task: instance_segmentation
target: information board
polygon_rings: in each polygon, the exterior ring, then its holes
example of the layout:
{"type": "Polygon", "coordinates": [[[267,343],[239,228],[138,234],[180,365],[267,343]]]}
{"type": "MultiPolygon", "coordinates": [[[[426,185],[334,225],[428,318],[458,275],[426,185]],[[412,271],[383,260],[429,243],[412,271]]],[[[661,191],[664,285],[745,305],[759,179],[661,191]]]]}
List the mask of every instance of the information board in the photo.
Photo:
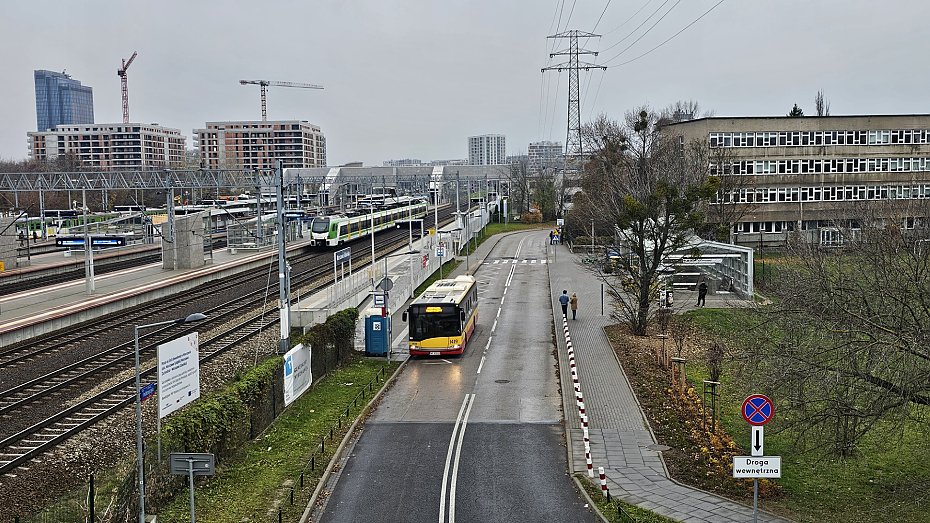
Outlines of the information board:
{"type": "Polygon", "coordinates": [[[158,367],[159,417],[162,418],[196,400],[200,397],[199,356],[199,337],[197,331],[182,337],[168,342],[158,346],[158,367]]]}
{"type": "Polygon", "coordinates": [[[294,401],[308,389],[312,382],[311,357],[310,347],[306,347],[302,344],[299,344],[286,353],[284,357],[284,400],[286,406],[294,401]]]}

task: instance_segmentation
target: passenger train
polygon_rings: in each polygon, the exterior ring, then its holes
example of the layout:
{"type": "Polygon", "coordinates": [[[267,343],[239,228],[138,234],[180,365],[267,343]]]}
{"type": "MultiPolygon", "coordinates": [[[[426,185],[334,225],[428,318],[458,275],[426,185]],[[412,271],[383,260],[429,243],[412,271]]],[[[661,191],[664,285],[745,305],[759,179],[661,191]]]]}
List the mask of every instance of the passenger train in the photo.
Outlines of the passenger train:
{"type": "Polygon", "coordinates": [[[357,208],[338,215],[320,216],[314,217],[311,224],[311,245],[320,246],[337,246],[354,239],[370,234],[373,222],[375,232],[393,227],[397,227],[411,219],[422,219],[426,214],[428,205],[424,201],[408,197],[398,197],[380,207],[357,208]],[[371,209],[375,209],[372,214],[371,209]]]}

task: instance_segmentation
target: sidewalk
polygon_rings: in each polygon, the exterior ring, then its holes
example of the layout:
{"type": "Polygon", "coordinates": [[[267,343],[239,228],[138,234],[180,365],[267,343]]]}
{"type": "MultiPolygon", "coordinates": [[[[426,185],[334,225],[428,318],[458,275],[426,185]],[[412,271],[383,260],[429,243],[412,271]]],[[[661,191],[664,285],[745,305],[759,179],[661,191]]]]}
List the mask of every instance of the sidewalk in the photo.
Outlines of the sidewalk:
{"type": "MultiPolygon", "coordinates": [[[[578,321],[567,320],[575,355],[578,376],[589,421],[589,437],[594,470],[604,466],[611,493],[625,501],[674,519],[690,523],[711,522],[731,523],[752,521],[752,508],[709,493],[679,484],[669,479],[660,451],[654,450],[656,442],[622,369],[618,363],[603,328],[613,323],[609,315],[609,301],[605,301],[605,316],[600,315],[601,282],[579,265],[577,257],[564,247],[558,247],[557,257],[550,256],[548,264],[553,313],[555,317],[566,428],[570,441],[569,448],[571,473],[587,473],[582,429],[575,402],[565,340],[562,331],[561,310],[557,298],[563,289],[577,293],[579,298],[578,321]]],[[[759,521],[770,522],[785,521],[760,511],[759,521]]]]}

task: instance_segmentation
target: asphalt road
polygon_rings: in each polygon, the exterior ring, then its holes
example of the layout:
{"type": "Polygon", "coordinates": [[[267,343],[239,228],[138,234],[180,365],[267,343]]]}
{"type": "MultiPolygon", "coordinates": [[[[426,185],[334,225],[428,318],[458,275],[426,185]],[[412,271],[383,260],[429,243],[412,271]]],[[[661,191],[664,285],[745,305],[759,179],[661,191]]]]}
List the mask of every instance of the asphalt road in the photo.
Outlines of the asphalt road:
{"type": "Polygon", "coordinates": [[[479,282],[479,327],[462,357],[445,359],[425,358],[408,362],[407,367],[366,424],[361,435],[348,450],[318,520],[325,522],[438,522],[548,521],[598,522],[568,474],[554,347],[545,249],[549,238],[544,231],[503,237],[476,275],[479,282]]]}

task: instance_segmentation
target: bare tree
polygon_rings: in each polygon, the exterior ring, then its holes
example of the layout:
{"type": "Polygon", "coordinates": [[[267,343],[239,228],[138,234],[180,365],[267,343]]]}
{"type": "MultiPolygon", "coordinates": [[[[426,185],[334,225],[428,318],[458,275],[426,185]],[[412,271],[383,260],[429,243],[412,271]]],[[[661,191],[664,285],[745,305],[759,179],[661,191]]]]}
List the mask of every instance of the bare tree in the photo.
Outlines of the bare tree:
{"type": "Polygon", "coordinates": [[[669,105],[660,111],[658,119],[660,126],[665,124],[685,121],[712,116],[716,113],[712,110],[702,111],[699,102],[692,100],[679,100],[669,105]]]}
{"type": "Polygon", "coordinates": [[[590,203],[588,214],[594,219],[611,227],[616,250],[625,254],[616,267],[614,293],[626,288],[630,296],[618,301],[620,319],[627,321],[635,334],[645,334],[661,269],[669,263],[668,255],[684,246],[693,232],[704,220],[702,203],[717,191],[717,182],[707,176],[707,144],[697,142],[681,145],[677,136],[660,133],[657,126],[658,116],[644,107],[627,115],[622,124],[601,116],[584,127],[582,133],[586,150],[594,151],[586,165],[582,181],[582,187],[590,203]]]}
{"type": "Polygon", "coordinates": [[[528,212],[532,198],[531,193],[531,182],[532,175],[527,158],[523,158],[510,164],[510,170],[508,174],[509,188],[510,191],[509,196],[512,202],[512,207],[511,212],[528,212]]]}
{"type": "Polygon", "coordinates": [[[830,105],[829,101],[825,100],[823,90],[818,90],[815,96],[815,105],[817,116],[830,116],[830,105]]]}
{"type": "Polygon", "coordinates": [[[776,283],[768,288],[777,304],[760,310],[761,326],[752,334],[752,349],[747,355],[754,381],[775,394],[790,414],[786,422],[797,427],[802,437],[812,436],[817,442],[828,442],[837,453],[845,455],[854,452],[856,442],[878,423],[905,419],[913,414],[916,406],[930,406],[930,292],[930,206],[923,200],[896,201],[862,204],[856,220],[836,220],[834,229],[842,240],[842,248],[825,249],[805,240],[792,241],[789,252],[796,263],[784,267],[776,283]]]}

